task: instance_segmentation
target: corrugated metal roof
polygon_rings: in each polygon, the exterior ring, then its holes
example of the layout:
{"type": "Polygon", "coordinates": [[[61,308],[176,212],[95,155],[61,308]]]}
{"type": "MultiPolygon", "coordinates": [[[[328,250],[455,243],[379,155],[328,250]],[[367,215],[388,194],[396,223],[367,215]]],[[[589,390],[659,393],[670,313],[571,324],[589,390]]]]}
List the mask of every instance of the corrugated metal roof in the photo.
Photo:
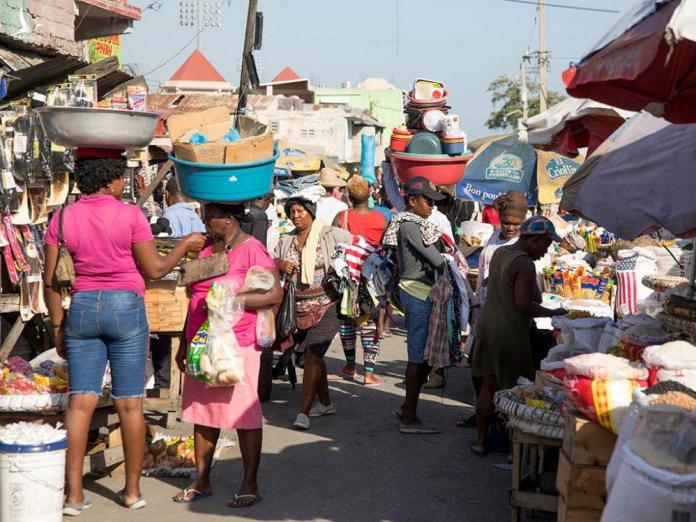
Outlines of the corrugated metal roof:
{"type": "MultiPolygon", "coordinates": [[[[157,109],[167,116],[220,106],[227,106],[231,113],[236,110],[238,102],[238,95],[189,94],[164,93],[152,93],[148,95],[148,108],[157,109]]],[[[273,102],[274,98],[270,96],[256,95],[250,95],[247,100],[247,106],[255,110],[264,110],[273,102]]]]}

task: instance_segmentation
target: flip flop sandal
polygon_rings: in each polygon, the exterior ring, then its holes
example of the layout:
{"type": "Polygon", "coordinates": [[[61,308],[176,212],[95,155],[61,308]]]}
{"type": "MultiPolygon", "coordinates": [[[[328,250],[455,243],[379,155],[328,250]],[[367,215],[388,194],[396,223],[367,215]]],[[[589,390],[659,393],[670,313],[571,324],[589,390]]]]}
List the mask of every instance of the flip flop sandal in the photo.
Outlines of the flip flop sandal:
{"type": "Polygon", "coordinates": [[[83,498],[83,502],[78,504],[71,503],[65,502],[63,508],[63,515],[68,516],[79,516],[83,511],[92,507],[93,503],[91,497],[85,494],[83,498]]]}
{"type": "Polygon", "coordinates": [[[377,387],[382,385],[383,383],[384,382],[378,379],[378,382],[372,383],[364,383],[362,384],[366,387],[377,387]]]}
{"type": "Polygon", "coordinates": [[[344,378],[350,379],[354,379],[356,375],[357,371],[354,371],[352,374],[345,371],[346,364],[344,362],[339,368],[339,370],[341,374],[344,378]]]}
{"type": "Polygon", "coordinates": [[[175,503],[179,503],[186,504],[195,502],[202,499],[212,497],[214,492],[210,491],[204,492],[193,488],[183,489],[182,491],[183,495],[171,497],[175,503]],[[189,496],[192,492],[193,496],[189,496]]]}
{"type": "Polygon", "coordinates": [[[262,500],[261,496],[257,494],[235,494],[232,500],[227,503],[228,507],[237,509],[242,508],[247,508],[252,506],[256,504],[262,500]],[[244,499],[252,499],[248,502],[239,504],[234,502],[246,500],[244,499]]]}
{"type": "Polygon", "coordinates": [[[146,507],[147,503],[141,493],[138,500],[130,504],[126,503],[124,495],[125,495],[125,491],[123,490],[118,493],[118,499],[120,504],[124,507],[131,510],[138,510],[146,507]]]}
{"type": "Polygon", "coordinates": [[[471,454],[477,457],[482,457],[480,458],[486,457],[488,452],[484,449],[484,450],[475,449],[473,445],[470,448],[470,450],[471,454]]]}

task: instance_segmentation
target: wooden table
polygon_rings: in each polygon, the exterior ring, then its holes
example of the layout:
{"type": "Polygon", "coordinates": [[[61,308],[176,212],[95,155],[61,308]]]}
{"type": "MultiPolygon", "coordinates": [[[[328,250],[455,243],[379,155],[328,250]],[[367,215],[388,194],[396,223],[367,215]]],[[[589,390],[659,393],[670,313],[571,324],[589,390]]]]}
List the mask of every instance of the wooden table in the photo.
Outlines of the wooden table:
{"type": "Polygon", "coordinates": [[[510,493],[511,521],[516,522],[521,521],[522,509],[527,509],[558,513],[558,495],[543,493],[540,486],[540,478],[543,472],[545,450],[549,448],[560,448],[563,440],[528,434],[514,427],[512,433],[512,484],[510,493]]]}
{"type": "Polygon", "coordinates": [[[175,358],[180,346],[181,338],[181,333],[166,334],[172,336],[171,357],[170,384],[169,389],[156,389],[146,390],[146,395],[143,406],[144,410],[154,412],[160,412],[166,415],[165,424],[166,428],[172,428],[177,421],[178,412],[180,407],[182,383],[181,373],[177,367],[175,362],[175,358]]]}

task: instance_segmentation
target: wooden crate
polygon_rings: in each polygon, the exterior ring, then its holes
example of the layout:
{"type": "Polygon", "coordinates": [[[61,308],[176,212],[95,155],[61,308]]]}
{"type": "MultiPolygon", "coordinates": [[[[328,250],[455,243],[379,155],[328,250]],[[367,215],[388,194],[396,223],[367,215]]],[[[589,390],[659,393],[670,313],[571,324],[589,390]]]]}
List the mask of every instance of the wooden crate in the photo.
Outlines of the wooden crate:
{"type": "Polygon", "coordinates": [[[597,424],[573,412],[567,412],[566,417],[563,445],[563,450],[571,463],[589,466],[607,466],[615,447],[616,441],[616,435],[597,424]]]}
{"type": "Polygon", "coordinates": [[[589,466],[572,463],[565,452],[561,450],[556,479],[556,484],[560,495],[562,495],[567,507],[602,511],[606,502],[606,467],[600,466],[589,466]]]}
{"type": "Polygon", "coordinates": [[[159,281],[148,281],[146,285],[145,298],[145,305],[148,318],[150,333],[181,333],[186,321],[189,301],[184,288],[178,287],[176,281],[163,280],[159,281]]]}
{"type": "Polygon", "coordinates": [[[559,495],[557,522],[600,522],[602,513],[602,511],[568,507],[562,495],[559,495]]]}

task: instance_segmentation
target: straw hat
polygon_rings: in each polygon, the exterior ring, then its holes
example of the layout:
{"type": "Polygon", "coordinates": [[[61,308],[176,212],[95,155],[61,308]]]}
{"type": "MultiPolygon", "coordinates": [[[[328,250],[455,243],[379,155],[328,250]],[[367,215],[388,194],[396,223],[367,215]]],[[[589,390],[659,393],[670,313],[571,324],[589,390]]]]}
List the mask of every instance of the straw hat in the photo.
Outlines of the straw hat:
{"type": "Polygon", "coordinates": [[[322,168],[318,181],[321,186],[328,188],[345,187],[347,182],[340,178],[337,171],[333,169],[329,168],[322,168]]]}

